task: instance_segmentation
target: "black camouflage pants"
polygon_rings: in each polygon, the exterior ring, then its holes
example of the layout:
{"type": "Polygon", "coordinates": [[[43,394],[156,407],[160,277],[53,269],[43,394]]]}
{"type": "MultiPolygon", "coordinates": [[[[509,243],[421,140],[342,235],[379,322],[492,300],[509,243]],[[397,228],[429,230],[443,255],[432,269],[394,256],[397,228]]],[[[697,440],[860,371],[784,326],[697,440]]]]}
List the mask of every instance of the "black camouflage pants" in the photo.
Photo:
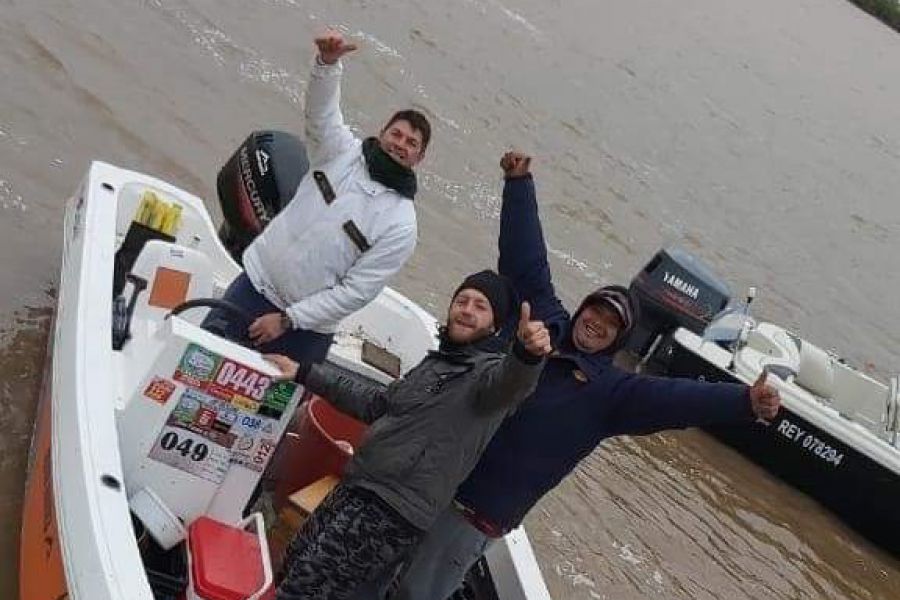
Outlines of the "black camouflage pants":
{"type": "Polygon", "coordinates": [[[375,578],[399,559],[400,555],[416,544],[422,536],[422,532],[410,524],[379,498],[366,490],[338,485],[302,526],[287,548],[283,564],[283,579],[277,589],[277,600],[343,600],[350,597],[359,585],[375,578]]]}

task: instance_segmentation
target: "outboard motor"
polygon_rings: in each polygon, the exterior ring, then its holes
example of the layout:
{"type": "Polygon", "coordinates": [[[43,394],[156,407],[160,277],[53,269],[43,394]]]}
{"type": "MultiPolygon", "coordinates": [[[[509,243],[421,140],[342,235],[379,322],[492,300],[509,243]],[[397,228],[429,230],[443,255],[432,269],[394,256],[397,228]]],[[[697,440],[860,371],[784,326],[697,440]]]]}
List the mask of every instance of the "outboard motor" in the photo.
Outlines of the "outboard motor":
{"type": "Polygon", "coordinates": [[[304,143],[293,134],[280,131],[255,131],[243,142],[218,173],[217,190],[224,220],[219,232],[219,237],[233,258],[240,263],[244,250],[265,227],[292,199],[300,182],[310,167],[304,143]]]}
{"type": "Polygon", "coordinates": [[[729,286],[698,258],[679,248],[661,249],[631,282],[630,290],[640,305],[640,318],[626,345],[627,349],[641,356],[645,356],[658,340],[681,326],[700,335],[706,326],[729,302],[731,293],[729,286]]]}

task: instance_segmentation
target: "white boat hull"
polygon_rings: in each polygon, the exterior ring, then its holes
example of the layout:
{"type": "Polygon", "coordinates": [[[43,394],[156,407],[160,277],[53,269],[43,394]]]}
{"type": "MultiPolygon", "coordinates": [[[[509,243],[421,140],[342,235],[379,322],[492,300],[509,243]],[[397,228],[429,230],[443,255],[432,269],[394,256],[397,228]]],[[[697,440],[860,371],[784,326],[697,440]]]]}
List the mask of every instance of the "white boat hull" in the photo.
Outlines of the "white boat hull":
{"type": "MultiPolygon", "coordinates": [[[[154,600],[133,530],[127,495],[127,473],[123,472],[123,451],[116,416],[135,381],[134,356],[111,349],[112,277],[115,251],[135,206],[122,207],[125,191],[147,186],[179,201],[185,208],[185,229],[193,248],[211,257],[217,292],[240,271],[216,238],[215,229],[200,199],[157,179],[102,163],[94,163],[78,192],[67,204],[59,300],[34,438],[23,515],[20,569],[20,600],[154,600]]],[[[387,325],[396,326],[399,318],[424,328],[435,322],[431,316],[393,290],[386,290],[377,301],[347,321],[329,359],[377,378],[383,376],[359,362],[359,334],[369,328],[375,340],[388,336],[387,325]]],[[[524,531],[516,531],[487,556],[500,600],[542,600],[550,598],[524,531]]],[[[410,338],[398,352],[406,369],[419,360],[432,342],[420,343],[410,338]]]]}

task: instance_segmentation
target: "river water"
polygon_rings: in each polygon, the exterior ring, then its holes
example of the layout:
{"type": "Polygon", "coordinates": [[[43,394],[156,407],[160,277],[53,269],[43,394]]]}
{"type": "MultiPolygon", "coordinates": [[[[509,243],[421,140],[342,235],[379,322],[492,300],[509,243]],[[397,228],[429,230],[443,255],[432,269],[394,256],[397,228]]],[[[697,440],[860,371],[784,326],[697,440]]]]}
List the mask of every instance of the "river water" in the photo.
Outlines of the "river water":
{"type": "MultiPolygon", "coordinates": [[[[152,173],[206,198],[215,213],[215,172],[253,128],[276,127],[301,132],[301,110],[314,33],[329,24],[358,40],[362,49],[347,61],[344,95],[345,118],[360,132],[373,132],[393,109],[412,104],[433,115],[435,138],[420,172],[420,241],[416,254],[394,284],[436,313],[461,275],[494,262],[500,185],[498,157],[512,146],[532,152],[556,284],[570,305],[598,283],[626,282],[660,245],[678,244],[703,257],[739,291],[757,285],[756,315],[790,326],[824,347],[835,347],[882,378],[900,369],[900,279],[896,271],[900,223],[900,36],[843,0],[740,1],[592,0],[335,0],[315,3],[296,0],[0,0],[0,426],[0,598],[15,596],[18,517],[28,441],[58,274],[63,204],[94,158],[152,173]]],[[[900,591],[900,562],[871,546],[811,501],[701,433],[689,431],[608,442],[538,506],[526,523],[554,598],[589,599],[614,598],[896,598],[900,591]]]]}

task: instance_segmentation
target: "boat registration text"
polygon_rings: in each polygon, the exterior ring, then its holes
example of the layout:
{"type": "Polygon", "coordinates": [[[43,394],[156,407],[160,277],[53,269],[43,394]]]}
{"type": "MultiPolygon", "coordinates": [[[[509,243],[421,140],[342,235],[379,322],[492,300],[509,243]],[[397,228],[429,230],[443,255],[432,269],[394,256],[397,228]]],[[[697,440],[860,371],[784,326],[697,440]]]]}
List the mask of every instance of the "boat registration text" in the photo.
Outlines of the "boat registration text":
{"type": "Polygon", "coordinates": [[[795,444],[800,446],[807,451],[819,459],[835,467],[840,465],[843,459],[843,454],[819,438],[786,419],[782,419],[777,428],[777,432],[795,444]]]}

